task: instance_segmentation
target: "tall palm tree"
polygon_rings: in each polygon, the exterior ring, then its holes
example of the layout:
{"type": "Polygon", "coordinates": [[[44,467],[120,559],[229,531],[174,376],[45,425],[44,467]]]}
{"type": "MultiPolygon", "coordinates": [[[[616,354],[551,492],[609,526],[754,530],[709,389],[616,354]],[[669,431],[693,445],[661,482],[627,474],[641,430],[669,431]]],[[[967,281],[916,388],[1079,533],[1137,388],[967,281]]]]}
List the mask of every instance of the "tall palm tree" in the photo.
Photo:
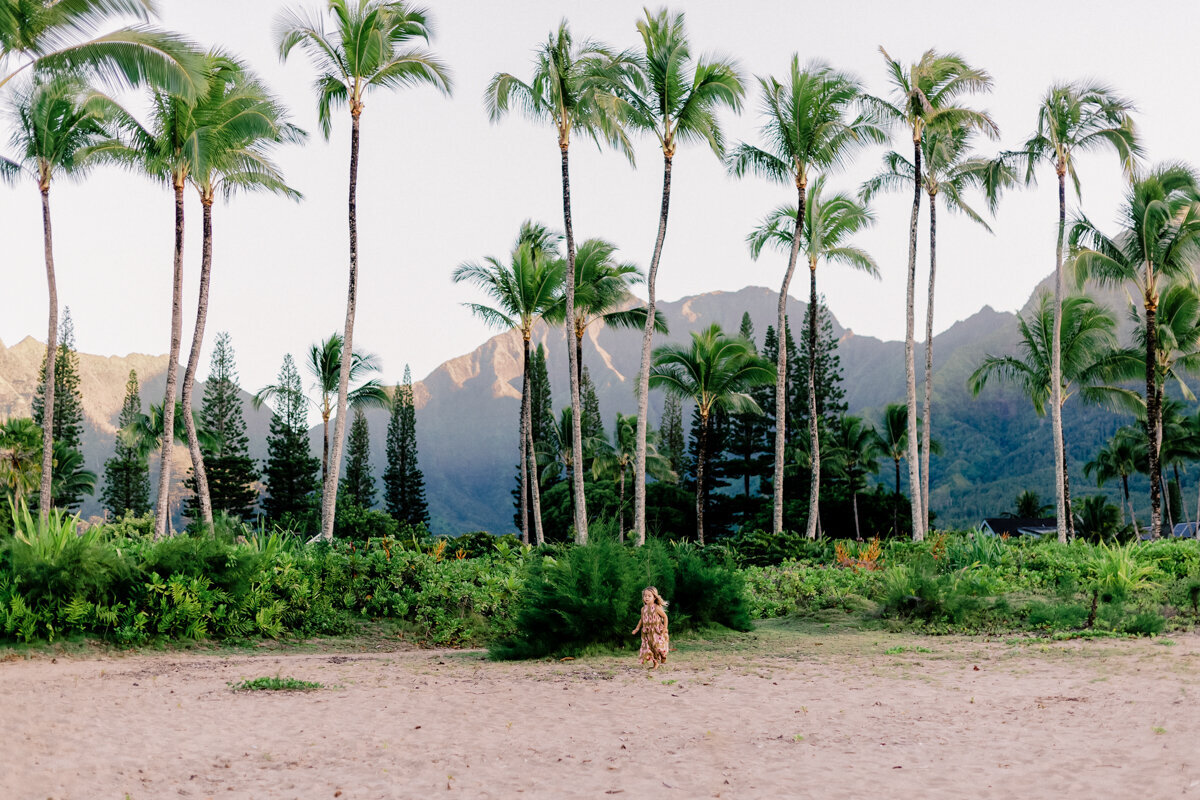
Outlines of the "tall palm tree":
{"type": "MultiPolygon", "coordinates": [[[[663,186],[658,229],[647,278],[648,314],[656,314],[656,283],[667,227],[674,156],[679,143],[705,142],[718,158],[724,159],[724,136],[716,113],[722,106],[739,113],[745,90],[736,62],[716,56],[693,57],[683,12],[671,13],[664,9],[655,13],[645,10],[645,19],[636,25],[642,40],[640,49],[624,54],[615,93],[629,128],[655,136],[663,155],[663,186]]],[[[654,328],[648,316],[643,322],[642,352],[637,382],[637,455],[634,466],[634,530],[638,545],[645,542],[645,509],[646,495],[649,376],[654,328]]]]}
{"type": "MultiPolygon", "coordinates": [[[[884,133],[870,114],[855,113],[861,102],[861,85],[857,79],[820,62],[813,62],[802,67],[798,55],[793,55],[788,76],[783,83],[773,77],[758,77],[762,98],[761,147],[741,142],[733,151],[727,161],[730,172],[737,177],[753,172],[778,183],[794,185],[798,194],[788,264],[779,294],[777,331],[786,331],[786,302],[802,239],[800,229],[804,220],[808,182],[818,174],[841,166],[856,149],[874,141],[883,141],[884,133]]],[[[776,366],[776,404],[773,529],[776,534],[783,532],[783,490],[785,466],[786,416],[786,348],[780,346],[776,366]]]]}
{"type": "MultiPolygon", "coordinates": [[[[1132,119],[1133,106],[1106,86],[1085,82],[1057,83],[1050,87],[1039,106],[1036,132],[1023,145],[1023,155],[1026,161],[1026,183],[1035,182],[1037,165],[1044,163],[1053,164],[1057,178],[1059,207],[1055,262],[1055,319],[1060,318],[1064,293],[1063,282],[1063,252],[1066,221],[1066,178],[1070,175],[1076,196],[1080,198],[1080,182],[1075,163],[1075,154],[1110,147],[1118,156],[1126,173],[1131,175],[1140,151],[1132,119]]],[[[1065,457],[1062,433],[1061,400],[1057,395],[1062,379],[1053,379],[1051,405],[1056,469],[1056,500],[1059,538],[1066,536],[1066,488],[1058,476],[1065,475],[1065,457]]],[[[1057,338],[1062,327],[1056,323],[1051,352],[1051,369],[1055,377],[1061,373],[1061,341],[1057,338]]]]}
{"type": "Polygon", "coordinates": [[[549,232],[544,226],[527,221],[522,226],[508,264],[494,257],[487,257],[482,264],[466,263],[456,268],[452,276],[454,283],[469,282],[483,290],[492,304],[465,303],[476,315],[492,326],[518,329],[522,337],[523,350],[520,424],[520,476],[521,490],[520,511],[522,542],[529,544],[529,500],[532,492],[534,540],[538,547],[544,543],[532,426],[529,373],[532,330],[538,319],[548,318],[553,323],[563,311],[560,296],[566,264],[559,256],[558,246],[561,236],[549,232]]]}
{"type": "MultiPolygon", "coordinates": [[[[1015,172],[1008,158],[989,159],[976,156],[972,148],[975,129],[958,121],[939,120],[925,130],[922,140],[924,174],[922,182],[925,188],[930,215],[929,238],[930,265],[926,316],[923,421],[920,468],[922,507],[928,515],[930,471],[928,442],[932,427],[931,408],[933,365],[933,341],[937,228],[937,201],[939,197],[947,211],[960,213],[990,232],[991,228],[983,218],[967,201],[968,190],[982,190],[990,211],[995,212],[1001,190],[1015,183],[1015,172]]],[[[861,192],[865,201],[882,191],[907,189],[914,184],[914,164],[900,152],[892,151],[885,156],[882,171],[864,183],[861,192]]]]}
{"type": "MultiPolygon", "coordinates": [[[[1054,331],[1055,309],[1051,295],[1043,293],[1038,296],[1038,307],[1028,316],[1018,317],[1021,356],[987,356],[967,381],[973,396],[978,396],[991,378],[1015,382],[1030,399],[1038,416],[1045,416],[1047,401],[1053,406],[1056,397],[1060,408],[1078,390],[1094,402],[1103,396],[1092,389],[1111,380],[1119,361],[1128,361],[1112,351],[1116,348],[1116,322],[1111,312],[1085,296],[1068,297],[1062,304],[1058,317],[1061,329],[1056,337],[1054,331]],[[1055,338],[1060,342],[1060,383],[1056,392],[1053,387],[1052,349],[1055,338]]],[[[1073,513],[1071,508],[1068,476],[1065,472],[1058,478],[1064,489],[1064,507],[1068,520],[1059,529],[1060,541],[1066,542],[1068,534],[1073,535],[1073,513]]]]}
{"type": "Polygon", "coordinates": [[[819,523],[819,499],[821,458],[819,417],[816,393],[817,310],[819,306],[817,287],[817,267],[822,260],[840,264],[866,273],[878,279],[878,267],[873,258],[862,249],[848,243],[849,238],[874,224],[874,215],[866,204],[845,193],[825,194],[825,174],[817,178],[809,192],[801,225],[796,206],[782,206],[770,214],[762,224],[747,236],[752,257],[756,259],[765,245],[770,244],[785,252],[792,252],[794,238],[798,232],[802,240],[800,247],[806,257],[810,271],[809,322],[807,334],[808,370],[810,489],[807,537],[815,540],[819,523]]]}
{"type": "Polygon", "coordinates": [[[761,408],[746,391],[756,386],[771,383],[775,378],[771,364],[758,355],[752,343],[739,337],[728,337],[715,322],[710,328],[691,334],[691,346],[671,344],[656,347],[650,379],[650,388],[658,388],[681,399],[690,399],[695,403],[700,417],[696,469],[697,540],[704,545],[704,508],[707,495],[705,472],[709,420],[714,411],[733,413],[761,413],[761,408]]]}
{"type": "MultiPolygon", "coordinates": [[[[597,479],[606,477],[615,481],[618,486],[618,519],[619,541],[624,542],[625,534],[625,488],[627,471],[636,463],[637,451],[636,433],[637,423],[636,415],[625,415],[617,413],[613,443],[603,440],[596,443],[592,465],[592,476],[597,479]]],[[[657,481],[674,481],[678,477],[671,467],[670,459],[658,452],[658,435],[651,431],[647,438],[645,451],[647,473],[657,481]]]]}
{"type": "MultiPolygon", "coordinates": [[[[908,414],[906,404],[887,404],[884,410],[882,428],[877,430],[878,440],[877,445],[882,456],[894,462],[893,534],[898,535],[900,531],[899,525],[900,487],[901,474],[900,461],[911,457],[907,424],[908,414]]],[[[940,441],[930,439],[930,450],[938,455],[941,451],[940,441]]],[[[918,418],[918,430],[923,422],[918,418]]]]}
{"type": "MultiPolygon", "coordinates": [[[[934,124],[975,129],[991,135],[997,135],[996,125],[986,113],[964,107],[958,103],[964,95],[991,90],[992,79],[987,72],[970,66],[958,54],[942,54],[930,49],[918,61],[906,67],[880,47],[886,66],[890,88],[890,99],[871,98],[871,104],[882,117],[910,131],[913,150],[914,197],[909,230],[905,357],[908,437],[916,443],[918,410],[916,405],[914,316],[916,253],[919,214],[925,169],[922,165],[925,131],[934,124]]],[[[928,521],[928,511],[922,504],[920,458],[909,458],[909,465],[914,542],[923,540],[928,521]]]]}
{"type": "MultiPolygon", "coordinates": [[[[629,290],[629,286],[644,282],[645,276],[635,264],[617,262],[614,258],[615,246],[602,239],[590,239],[581,243],[577,252],[574,299],[575,305],[573,345],[576,351],[577,379],[582,382],[582,345],[587,329],[598,321],[610,327],[629,329],[645,327],[648,315],[648,307],[621,308],[635,299],[629,290]]],[[[669,332],[665,316],[656,310],[653,329],[662,334],[669,332]]]]}
{"type": "Polygon", "coordinates": [[[1138,526],[1134,509],[1130,496],[1128,481],[1129,477],[1139,471],[1139,464],[1145,457],[1144,437],[1140,438],[1132,429],[1122,428],[1097,452],[1095,457],[1084,465],[1084,474],[1088,477],[1095,477],[1097,487],[1101,489],[1108,480],[1120,479],[1122,487],[1123,499],[1121,508],[1124,522],[1125,510],[1128,506],[1129,518],[1136,530],[1138,526]]]}
{"type": "MultiPolygon", "coordinates": [[[[358,281],[357,191],[361,118],[367,94],[376,89],[395,89],[428,84],[449,95],[452,82],[447,68],[436,56],[413,43],[432,39],[432,27],[425,9],[400,0],[326,0],[334,22],[334,29],[327,31],[322,18],[299,11],[286,11],[277,18],[276,36],[282,61],[298,46],[306,52],[318,74],[316,81],[318,120],[326,140],[331,135],[333,107],[347,104],[351,119],[348,216],[349,242],[348,290],[344,331],[342,337],[346,349],[352,352],[358,281]]],[[[338,382],[336,419],[330,477],[322,486],[321,537],[331,541],[344,434],[352,359],[343,360],[338,382]]]]}
{"type": "Polygon", "coordinates": [[[1157,316],[1162,286],[1174,280],[1195,281],[1195,267],[1200,263],[1200,190],[1195,173],[1188,166],[1173,164],[1158,167],[1135,179],[1127,193],[1121,212],[1122,229],[1116,237],[1109,237],[1084,216],[1072,226],[1070,237],[1077,277],[1081,281],[1089,279],[1111,285],[1130,283],[1135,287],[1143,305],[1145,403],[1151,498],[1151,533],[1157,537],[1161,527],[1161,465],[1160,461],[1162,384],[1159,367],[1160,352],[1173,347],[1175,343],[1166,342],[1167,348],[1160,346],[1157,316]]]}
{"type": "MultiPolygon", "coordinates": [[[[565,324],[569,341],[575,326],[576,248],[571,211],[569,167],[569,149],[571,133],[576,132],[598,143],[603,141],[622,150],[632,163],[633,151],[613,101],[613,54],[607,46],[588,39],[576,42],[564,19],[536,50],[533,75],[527,83],[508,73],[495,73],[486,90],[485,101],[490,119],[498,122],[515,104],[532,120],[549,123],[554,127],[560,152],[564,228],[567,248],[567,267],[563,282],[572,296],[565,305],[565,324]]],[[[586,498],[584,492],[581,422],[580,370],[575,349],[568,347],[573,436],[573,499],[576,543],[587,544],[586,498]]]]}
{"type": "Polygon", "coordinates": [[[55,404],[55,355],[58,349],[58,301],[50,207],[51,181],[57,176],[80,179],[94,162],[92,151],[109,137],[104,117],[114,106],[107,98],[91,90],[77,78],[64,75],[32,80],[19,87],[8,104],[13,127],[11,141],[16,157],[11,163],[14,169],[25,172],[36,181],[41,197],[45,264],[48,292],[48,325],[47,354],[44,364],[44,401],[39,511],[44,520],[53,504],[52,484],[54,469],[53,427],[55,404]]]}
{"type": "MultiPolygon", "coordinates": [[[[334,332],[329,338],[310,347],[305,366],[314,381],[312,388],[316,391],[316,396],[306,398],[321,416],[323,429],[322,470],[323,484],[329,480],[332,470],[329,422],[337,407],[336,402],[343,365],[343,341],[340,333],[334,332]]],[[[348,408],[371,407],[388,408],[390,401],[381,381],[366,377],[381,370],[377,355],[355,351],[349,360],[349,383],[353,386],[348,393],[348,408]]],[[[288,397],[292,393],[287,385],[271,384],[258,391],[252,399],[252,405],[257,409],[278,397],[288,397]]]]}
{"type": "Polygon", "coordinates": [[[834,461],[843,472],[851,492],[855,527],[856,539],[862,541],[857,501],[857,495],[865,483],[866,476],[877,472],[879,468],[879,458],[885,454],[882,448],[879,433],[871,424],[859,417],[847,415],[843,415],[838,424],[831,454],[834,461]]]}
{"type": "Polygon", "coordinates": [[[103,32],[106,23],[124,17],[133,17],[143,24],[155,10],[152,0],[72,0],[68,2],[49,0],[5,0],[0,6],[0,89],[22,73],[36,67],[49,72],[82,72],[111,84],[130,86],[147,84],[188,97],[195,96],[203,82],[202,70],[191,45],[179,37],[141,24],[103,32]]]}

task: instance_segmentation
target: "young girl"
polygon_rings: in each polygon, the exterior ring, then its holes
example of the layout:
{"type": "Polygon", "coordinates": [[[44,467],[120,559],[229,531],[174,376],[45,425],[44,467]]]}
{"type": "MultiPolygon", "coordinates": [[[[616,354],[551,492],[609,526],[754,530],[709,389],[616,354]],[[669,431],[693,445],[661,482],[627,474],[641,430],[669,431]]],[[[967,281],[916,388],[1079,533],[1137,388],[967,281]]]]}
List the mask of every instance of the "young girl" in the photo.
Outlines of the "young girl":
{"type": "Polygon", "coordinates": [[[642,594],[643,604],[638,625],[631,634],[635,635],[641,632],[642,638],[640,657],[642,663],[649,661],[651,665],[651,670],[666,662],[669,646],[668,617],[666,611],[666,603],[660,595],[655,587],[646,587],[642,594]]]}

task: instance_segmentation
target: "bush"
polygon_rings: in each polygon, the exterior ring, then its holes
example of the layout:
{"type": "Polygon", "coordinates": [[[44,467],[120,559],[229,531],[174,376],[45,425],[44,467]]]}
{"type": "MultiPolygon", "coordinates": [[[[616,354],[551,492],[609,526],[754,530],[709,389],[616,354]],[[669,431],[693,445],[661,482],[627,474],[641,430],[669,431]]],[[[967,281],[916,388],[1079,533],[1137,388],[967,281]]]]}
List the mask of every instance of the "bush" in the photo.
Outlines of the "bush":
{"type": "Polygon", "coordinates": [[[568,548],[559,558],[548,556],[535,557],[528,572],[524,592],[520,595],[513,633],[493,641],[488,654],[499,659],[535,658],[551,655],[575,655],[597,648],[626,649],[637,642],[630,632],[637,624],[643,588],[653,584],[668,601],[673,634],[709,625],[720,625],[746,631],[752,627],[742,579],[732,569],[707,563],[691,545],[668,546],[651,540],[645,547],[633,549],[607,538],[593,538],[589,546],[568,548]]]}

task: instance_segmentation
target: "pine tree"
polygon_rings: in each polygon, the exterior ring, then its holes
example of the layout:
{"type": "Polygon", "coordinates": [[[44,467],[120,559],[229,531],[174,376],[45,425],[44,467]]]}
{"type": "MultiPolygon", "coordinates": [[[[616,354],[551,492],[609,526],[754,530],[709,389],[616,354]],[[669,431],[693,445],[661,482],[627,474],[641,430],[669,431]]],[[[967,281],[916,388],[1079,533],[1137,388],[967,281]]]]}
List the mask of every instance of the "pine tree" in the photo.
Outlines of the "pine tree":
{"type": "MultiPolygon", "coordinates": [[[[554,423],[554,409],[545,346],[541,344],[531,353],[529,368],[530,372],[531,434],[537,451],[548,445],[551,427],[554,423]]],[[[519,464],[514,467],[514,487],[512,494],[515,512],[513,517],[514,525],[519,529],[521,523],[520,516],[520,468],[519,464]]],[[[539,484],[543,493],[559,481],[556,474],[539,484]]],[[[540,480],[540,468],[535,465],[534,474],[540,480]]],[[[530,488],[529,507],[532,508],[532,490],[530,488]]]]}
{"type": "MultiPolygon", "coordinates": [[[[763,416],[759,414],[737,414],[730,417],[728,431],[728,468],[730,477],[740,480],[743,503],[751,496],[753,479],[767,475],[771,465],[771,456],[767,449],[768,435],[773,436],[773,430],[768,434],[763,416]]],[[[748,312],[743,315],[739,336],[754,342],[754,328],[748,312]]],[[[771,402],[771,397],[762,395],[761,387],[751,391],[761,402],[771,402]]],[[[773,395],[773,384],[768,389],[773,395]]]]}
{"type": "Polygon", "coordinates": [[[268,438],[268,458],[263,472],[267,491],[261,505],[267,517],[277,522],[284,521],[287,516],[298,516],[309,510],[317,487],[321,460],[311,455],[307,419],[307,402],[303,393],[303,385],[291,354],[284,358],[277,385],[283,390],[277,393],[268,438]]]}
{"type": "MultiPolygon", "coordinates": [[[[201,417],[203,427],[211,434],[212,441],[201,446],[208,479],[213,511],[226,513],[248,521],[258,496],[254,484],[258,479],[254,461],[249,457],[249,446],[234,353],[229,334],[223,331],[216,337],[210,374],[205,384],[201,417]]],[[[191,497],[185,503],[185,514],[195,520],[199,513],[196,497],[191,497]]],[[[194,491],[194,480],[190,477],[185,484],[194,491]]]]}
{"type": "Polygon", "coordinates": [[[599,402],[588,368],[584,366],[582,373],[582,380],[580,384],[580,389],[582,409],[580,418],[581,434],[585,443],[590,439],[599,437],[604,435],[604,429],[600,411],[599,402]]]}
{"type": "Polygon", "coordinates": [[[689,469],[686,456],[686,443],[682,425],[682,405],[679,399],[671,395],[667,395],[664,401],[663,411],[660,420],[661,442],[661,452],[670,460],[673,470],[682,477],[689,469]]]}
{"type": "MultiPolygon", "coordinates": [[[[85,472],[80,448],[83,425],[82,400],[80,390],[79,359],[75,347],[74,329],[69,307],[64,309],[58,335],[59,343],[55,357],[55,396],[52,435],[55,445],[55,458],[59,463],[76,463],[75,473],[85,472]]],[[[83,492],[78,490],[79,481],[70,479],[62,480],[56,475],[54,481],[53,503],[56,507],[70,509],[77,507],[82,500],[83,492]]],[[[41,428],[44,417],[45,367],[44,361],[39,372],[39,382],[33,402],[33,417],[36,424],[41,428]]],[[[92,481],[96,476],[91,472],[92,481]]]]}
{"type": "Polygon", "coordinates": [[[367,419],[361,408],[356,408],[350,429],[346,451],[346,463],[344,476],[341,485],[341,490],[350,501],[363,508],[371,508],[375,502],[375,483],[370,464],[370,437],[367,419]]]}
{"type": "MultiPolygon", "coordinates": [[[[818,331],[816,353],[815,385],[819,428],[823,442],[826,435],[833,430],[841,416],[847,412],[844,389],[841,384],[843,376],[830,314],[823,302],[818,302],[818,331]]],[[[798,391],[791,403],[795,410],[796,424],[808,436],[809,414],[807,394],[808,354],[806,347],[797,360],[797,371],[804,381],[798,381],[798,391]]],[[[806,309],[804,329],[808,329],[809,313],[806,309]]]]}
{"type": "Polygon", "coordinates": [[[131,370],[126,386],[126,393],[118,424],[120,429],[116,438],[114,455],[105,462],[104,487],[101,498],[103,507],[117,518],[129,513],[139,516],[149,513],[150,507],[150,487],[148,458],[138,452],[138,448],[125,441],[120,431],[134,424],[141,417],[142,407],[136,371],[131,370]]]}
{"type": "Polygon", "coordinates": [[[423,474],[419,467],[416,433],[415,407],[410,368],[406,365],[402,384],[397,386],[393,397],[392,412],[387,435],[387,466],[383,478],[385,485],[385,506],[396,520],[413,525],[428,523],[428,510],[425,495],[423,474]]]}

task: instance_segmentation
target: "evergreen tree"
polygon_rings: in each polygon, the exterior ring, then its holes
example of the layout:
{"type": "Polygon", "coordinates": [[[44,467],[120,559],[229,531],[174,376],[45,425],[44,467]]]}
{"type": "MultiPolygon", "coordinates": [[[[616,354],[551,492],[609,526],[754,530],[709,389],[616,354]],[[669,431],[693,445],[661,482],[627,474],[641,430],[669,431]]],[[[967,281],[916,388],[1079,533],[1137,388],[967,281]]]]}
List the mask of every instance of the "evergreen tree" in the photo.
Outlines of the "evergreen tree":
{"type": "MultiPolygon", "coordinates": [[[[823,442],[827,435],[835,429],[841,416],[847,412],[844,390],[841,385],[843,377],[840,359],[837,353],[837,341],[833,334],[831,314],[821,301],[818,305],[818,334],[817,339],[815,381],[819,428],[823,442]]],[[[798,393],[788,402],[795,410],[796,423],[804,431],[808,431],[809,415],[807,395],[808,353],[806,347],[797,359],[797,372],[804,380],[798,382],[798,393]]],[[[808,329],[810,312],[806,310],[804,328],[808,329]]]]}
{"type": "Polygon", "coordinates": [[[117,434],[114,455],[105,462],[105,483],[101,498],[103,507],[117,518],[129,513],[140,516],[149,512],[150,481],[147,455],[139,453],[139,448],[122,436],[122,431],[137,423],[143,412],[136,371],[131,370],[127,383],[124,402],[118,423],[120,429],[117,434]]]}
{"type": "Polygon", "coordinates": [[[664,400],[663,412],[660,421],[661,440],[662,444],[661,451],[670,461],[672,469],[682,477],[689,469],[686,454],[686,443],[682,425],[682,403],[680,399],[671,395],[667,395],[664,400]]]}
{"type": "MultiPolygon", "coordinates": [[[[744,414],[734,414],[729,419],[727,442],[728,471],[729,477],[739,479],[743,507],[751,495],[754,478],[768,475],[772,462],[771,453],[767,450],[768,437],[773,437],[773,430],[768,432],[764,415],[744,414]]],[[[750,392],[764,409],[768,408],[761,403],[770,402],[773,410],[773,385],[758,387],[750,392]]],[[[754,343],[754,329],[748,311],[743,315],[739,336],[754,343]]]]}
{"type": "MultiPolygon", "coordinates": [[[[200,424],[210,432],[211,441],[201,447],[208,479],[213,512],[223,512],[247,521],[251,516],[258,495],[254,484],[258,479],[254,461],[249,457],[249,443],[235,361],[235,355],[228,332],[222,332],[216,337],[210,373],[204,390],[200,424]]],[[[194,520],[199,516],[198,500],[194,496],[185,501],[185,514],[194,520]]],[[[189,477],[185,484],[194,491],[194,478],[189,477]]]]}
{"type": "MultiPolygon", "coordinates": [[[[531,354],[529,366],[530,374],[530,392],[532,437],[536,453],[544,452],[549,446],[551,427],[555,424],[552,394],[547,365],[547,357],[544,345],[540,344],[531,354]]],[[[519,530],[520,524],[520,466],[516,465],[514,479],[515,485],[512,494],[515,509],[514,524],[519,530]]],[[[559,479],[559,475],[550,475],[539,484],[544,492],[555,485],[559,479]]],[[[534,466],[534,474],[540,481],[541,475],[540,466],[534,466]]],[[[529,503],[532,509],[532,488],[529,503]]]]}
{"type": "Polygon", "coordinates": [[[284,359],[277,383],[278,390],[273,397],[274,407],[268,438],[268,456],[264,471],[266,494],[262,502],[263,510],[269,519],[279,522],[290,516],[298,516],[309,510],[317,487],[321,460],[311,455],[307,419],[307,401],[304,395],[302,382],[293,359],[289,353],[284,359]]]}
{"type": "Polygon", "coordinates": [[[389,513],[399,521],[413,525],[428,523],[428,511],[425,495],[423,474],[419,467],[416,436],[415,407],[410,368],[406,365],[402,384],[397,386],[393,397],[392,410],[387,436],[387,466],[383,478],[385,485],[385,504],[389,513]]]}
{"type": "MultiPolygon", "coordinates": [[[[580,386],[582,410],[580,422],[582,438],[584,442],[604,436],[604,429],[599,406],[599,401],[588,368],[584,366],[580,386]]],[[[584,453],[587,459],[588,454],[584,453]]]]}
{"type": "Polygon", "coordinates": [[[355,408],[347,444],[345,473],[341,483],[341,490],[350,501],[365,509],[371,508],[375,502],[375,483],[370,464],[370,437],[368,423],[362,408],[355,408]]]}
{"type": "MultiPolygon", "coordinates": [[[[55,396],[52,435],[55,446],[55,458],[57,462],[74,464],[73,473],[84,472],[82,454],[80,450],[83,421],[82,401],[80,390],[79,359],[75,347],[73,323],[69,307],[64,309],[58,336],[59,342],[55,357],[55,396]]],[[[53,485],[53,503],[55,507],[71,509],[79,505],[85,492],[80,490],[82,484],[72,476],[56,476],[53,485]]],[[[44,417],[45,365],[43,361],[39,373],[39,382],[33,402],[33,420],[41,428],[44,417]]]]}

